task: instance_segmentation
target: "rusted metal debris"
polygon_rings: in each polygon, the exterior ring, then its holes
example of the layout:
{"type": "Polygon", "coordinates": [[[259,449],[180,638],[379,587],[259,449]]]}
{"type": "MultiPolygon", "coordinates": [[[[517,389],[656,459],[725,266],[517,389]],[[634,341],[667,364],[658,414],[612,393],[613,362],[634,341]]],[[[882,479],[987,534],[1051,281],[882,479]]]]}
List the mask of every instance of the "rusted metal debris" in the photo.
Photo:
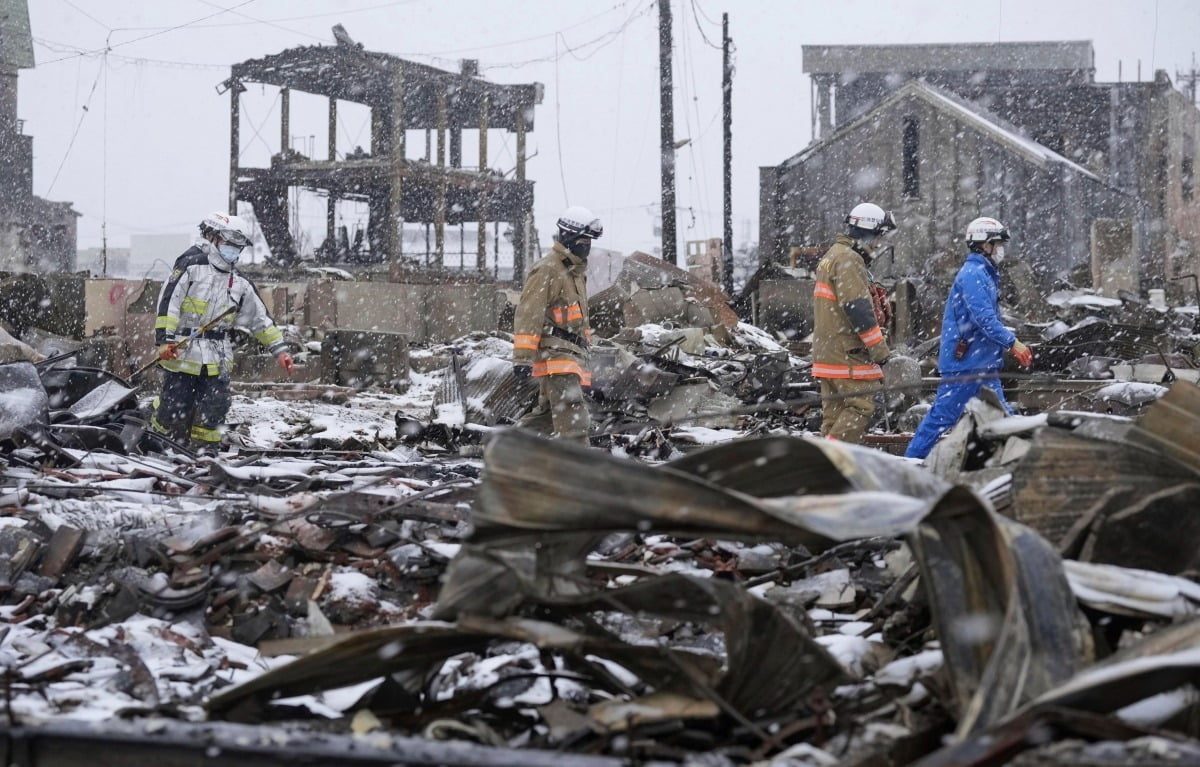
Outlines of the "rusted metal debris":
{"type": "MultiPolygon", "coordinates": [[[[462,763],[507,764],[523,753],[565,761],[721,759],[730,764],[909,764],[1089,763],[1101,745],[1131,761],[1200,751],[1187,726],[1197,651],[1196,525],[1190,521],[1198,490],[1200,391],[1181,375],[1163,384],[1025,379],[1087,407],[1013,418],[978,400],[924,466],[875,450],[802,437],[819,414],[805,359],[748,325],[626,328],[596,347],[595,450],[560,444],[509,428],[534,390],[512,379],[504,333],[479,334],[430,349],[406,402],[361,429],[329,430],[329,407],[355,414],[383,394],[307,384],[291,403],[243,387],[242,402],[310,415],[279,444],[255,444],[253,418],[234,417],[235,443],[216,456],[197,456],[146,434],[143,396],[107,373],[15,363],[0,372],[33,406],[5,420],[0,540],[0,686],[17,703],[1,742],[36,752],[34,698],[63,713],[80,704],[67,690],[88,681],[124,700],[123,713],[188,747],[202,727],[159,724],[148,711],[225,719],[304,734],[329,729],[378,735],[381,753],[360,754],[363,764],[416,743],[437,763],[455,763],[434,740],[474,742],[462,763]],[[140,654],[142,631],[169,638],[192,662],[164,670],[140,654]]],[[[1164,369],[1180,366],[1177,328],[1146,315],[1127,344],[1096,348],[1082,367],[1065,341],[1041,359],[1041,373],[1073,366],[1097,376],[1147,362],[1144,346],[1152,341],[1164,369]]],[[[681,282],[639,273],[637,311],[683,319],[706,308],[681,282]]],[[[903,448],[904,430],[892,418],[927,386],[915,360],[889,391],[890,413],[873,438],[903,448]]],[[[131,758],[158,758],[159,738],[137,747],[125,730],[107,736],[131,758]]],[[[210,721],[205,732],[220,741],[238,726],[210,721]]],[[[96,749],[97,734],[83,730],[62,737],[96,749]]],[[[264,761],[292,755],[282,748],[255,750],[264,761]]],[[[1103,340],[1082,324],[1075,337],[1103,340]]]]}

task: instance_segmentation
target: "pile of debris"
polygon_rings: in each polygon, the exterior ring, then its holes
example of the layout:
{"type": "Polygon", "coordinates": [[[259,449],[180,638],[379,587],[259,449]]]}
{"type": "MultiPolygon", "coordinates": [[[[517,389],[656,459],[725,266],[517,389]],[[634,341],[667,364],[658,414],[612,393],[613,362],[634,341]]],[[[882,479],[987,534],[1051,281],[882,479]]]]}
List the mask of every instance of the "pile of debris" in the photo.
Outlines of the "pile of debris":
{"type": "MultiPolygon", "coordinates": [[[[267,731],[335,750],[343,762],[377,763],[413,747],[444,763],[531,764],[544,749],[579,758],[690,761],[702,754],[729,763],[826,764],[992,764],[1015,758],[1081,764],[1100,750],[1132,760],[1200,752],[1187,727],[1194,701],[1189,680],[1200,641],[1189,510],[1200,487],[1200,389],[1179,380],[1138,419],[1071,411],[1014,420],[979,401],[924,467],[873,450],[779,433],[637,460],[618,450],[586,450],[464,418],[458,433],[486,436],[483,461],[423,443],[418,451],[375,421],[373,445],[318,449],[317,429],[280,431],[288,412],[305,411],[316,425],[387,403],[409,419],[453,381],[465,416],[504,412],[504,396],[482,397],[469,386],[501,372],[504,340],[488,335],[447,347],[456,375],[416,373],[402,408],[400,395],[347,394],[343,404],[239,398],[238,408],[262,408],[283,445],[246,445],[198,461],[167,446],[124,448],[130,396],[113,386],[108,408],[84,409],[28,363],[14,363],[10,375],[45,398],[32,417],[8,429],[4,463],[0,635],[9,736],[36,752],[40,722],[61,743],[117,739],[131,752],[207,742],[230,754],[263,748],[267,731]],[[118,441],[69,444],[69,409],[118,441]],[[441,740],[478,744],[470,751],[438,751],[441,740]],[[105,729],[62,725],[63,719],[103,721],[105,729]],[[237,723],[259,725],[253,739],[237,723]],[[114,715],[132,723],[108,730],[114,715]]],[[[689,354],[681,362],[711,371],[723,358],[689,354]]],[[[236,429],[250,444],[268,437],[243,423],[236,429]]],[[[734,334],[766,346],[752,328],[736,327],[734,334]]]]}
{"type": "MultiPolygon", "coordinates": [[[[332,335],[308,351],[348,359],[343,384],[238,384],[225,451],[202,457],[146,429],[150,392],[87,361],[83,351],[0,365],[0,652],[6,744],[36,755],[49,740],[82,756],[102,745],[120,762],[188,751],[278,764],[319,755],[345,763],[392,763],[402,754],[445,764],[626,764],[629,760],[794,765],[1164,762],[1200,756],[1192,727],[1200,597],[1191,511],[1200,495],[1200,390],[1190,382],[1195,359],[1191,315],[1087,294],[1052,296],[1055,322],[1019,325],[1022,337],[1037,338],[1035,371],[1017,384],[1038,415],[1010,418],[985,392],[922,465],[877,451],[811,438],[821,407],[803,348],[736,319],[711,287],[654,259],[633,257],[597,301],[591,397],[597,450],[564,445],[509,427],[531,403],[536,387],[511,376],[511,337],[501,330],[357,360],[364,338],[332,335]]],[[[905,438],[936,344],[889,368],[882,438],[905,438]]]]}

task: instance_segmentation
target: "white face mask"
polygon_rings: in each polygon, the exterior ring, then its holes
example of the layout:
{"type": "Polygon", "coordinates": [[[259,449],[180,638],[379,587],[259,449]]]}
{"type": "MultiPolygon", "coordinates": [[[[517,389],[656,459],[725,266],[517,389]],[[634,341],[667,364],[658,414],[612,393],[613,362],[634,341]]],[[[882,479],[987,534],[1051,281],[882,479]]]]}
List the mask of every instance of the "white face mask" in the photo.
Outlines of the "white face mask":
{"type": "Polygon", "coordinates": [[[999,264],[1003,262],[1005,258],[1005,246],[1002,244],[998,244],[994,246],[992,254],[990,258],[995,264],[999,264]]]}
{"type": "Polygon", "coordinates": [[[224,260],[231,264],[235,264],[239,259],[242,248],[237,247],[226,243],[223,243],[218,246],[218,252],[224,260]]]}

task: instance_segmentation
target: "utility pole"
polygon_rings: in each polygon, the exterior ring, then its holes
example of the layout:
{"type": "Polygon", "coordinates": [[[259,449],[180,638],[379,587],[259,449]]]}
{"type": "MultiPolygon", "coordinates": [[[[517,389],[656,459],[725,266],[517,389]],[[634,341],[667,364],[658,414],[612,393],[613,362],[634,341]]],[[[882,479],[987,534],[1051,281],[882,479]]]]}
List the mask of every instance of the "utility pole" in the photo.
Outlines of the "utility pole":
{"type": "Polygon", "coordinates": [[[723,287],[731,299],[733,295],[733,243],[731,183],[732,179],[732,99],[732,70],[731,53],[732,43],[729,33],[729,22],[728,13],[722,13],[723,38],[722,42],[723,58],[723,214],[724,232],[722,259],[723,287]]]}
{"type": "Polygon", "coordinates": [[[1192,61],[1192,68],[1187,72],[1181,72],[1177,70],[1177,79],[1181,84],[1186,83],[1184,90],[1188,95],[1189,100],[1192,104],[1196,104],[1197,85],[1197,81],[1200,80],[1200,70],[1197,70],[1196,59],[1195,53],[1193,54],[1192,61]]]}
{"type": "Polygon", "coordinates": [[[662,259],[678,266],[676,248],[675,157],[673,118],[672,44],[672,20],[669,0],[658,0],[659,9],[660,75],[660,124],[662,231],[662,259]]]}

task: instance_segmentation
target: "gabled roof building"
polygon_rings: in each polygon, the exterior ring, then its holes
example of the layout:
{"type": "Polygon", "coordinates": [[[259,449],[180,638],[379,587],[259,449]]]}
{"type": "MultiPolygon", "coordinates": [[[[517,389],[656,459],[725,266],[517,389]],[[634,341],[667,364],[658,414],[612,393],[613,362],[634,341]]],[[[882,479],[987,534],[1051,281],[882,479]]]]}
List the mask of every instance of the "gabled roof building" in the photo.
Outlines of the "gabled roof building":
{"type": "Polygon", "coordinates": [[[814,139],[810,146],[777,166],[760,168],[760,241],[763,260],[782,261],[791,250],[829,243],[842,226],[842,217],[857,202],[868,199],[895,211],[902,227],[892,257],[874,265],[877,275],[947,280],[965,251],[960,238],[967,223],[980,214],[998,217],[1015,237],[1010,252],[1030,267],[1042,288],[1062,278],[1107,290],[1183,287],[1171,278],[1197,271],[1194,243],[1200,243],[1200,202],[1194,195],[1194,153],[1200,133],[1200,113],[1160,70],[1150,82],[1096,83],[1090,41],[977,45],[803,46],[804,70],[813,77],[814,139]]]}

